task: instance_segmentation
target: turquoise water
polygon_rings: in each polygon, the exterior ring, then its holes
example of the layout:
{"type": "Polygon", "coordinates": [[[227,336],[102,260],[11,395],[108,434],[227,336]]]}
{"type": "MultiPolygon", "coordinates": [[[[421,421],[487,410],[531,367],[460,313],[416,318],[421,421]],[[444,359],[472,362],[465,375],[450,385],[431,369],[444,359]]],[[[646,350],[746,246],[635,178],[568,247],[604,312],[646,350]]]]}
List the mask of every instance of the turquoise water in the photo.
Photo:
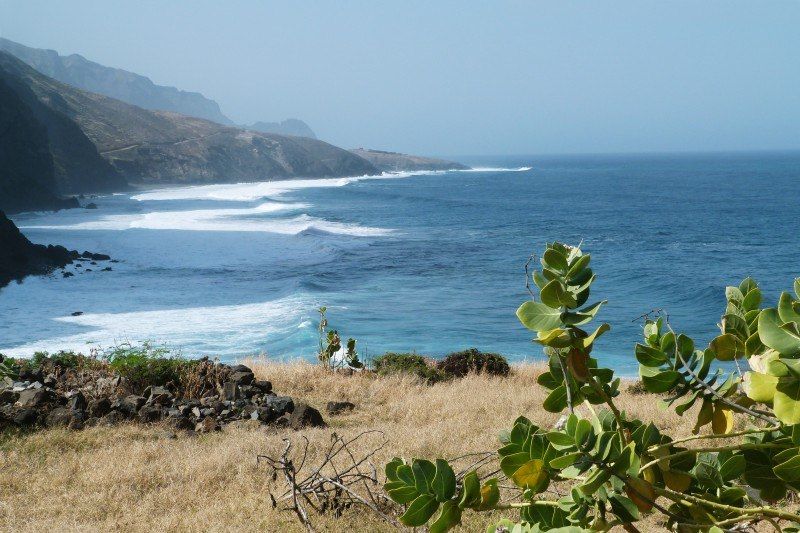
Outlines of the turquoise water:
{"type": "Polygon", "coordinates": [[[316,307],[328,305],[330,322],[345,336],[357,337],[362,353],[378,354],[388,350],[413,350],[434,356],[471,346],[502,353],[517,360],[538,358],[541,354],[513,313],[527,296],[523,269],[526,259],[552,239],[584,244],[598,276],[593,295],[609,301],[599,318],[613,325],[596,352],[624,375],[635,373],[634,345],[642,329],[637,317],[654,308],[666,309],[675,328],[707,343],[724,307],[724,286],[754,275],[770,302],[800,274],[800,153],[470,158],[460,159],[483,170],[316,181],[297,181],[166,189],[96,198],[99,209],[17,215],[14,219],[32,241],[108,253],[119,260],[113,271],[35,278],[0,290],[0,352],[28,356],[34,351],[149,340],[166,343],[188,355],[210,355],[228,359],[263,353],[275,358],[312,357],[316,346],[316,307]]]}

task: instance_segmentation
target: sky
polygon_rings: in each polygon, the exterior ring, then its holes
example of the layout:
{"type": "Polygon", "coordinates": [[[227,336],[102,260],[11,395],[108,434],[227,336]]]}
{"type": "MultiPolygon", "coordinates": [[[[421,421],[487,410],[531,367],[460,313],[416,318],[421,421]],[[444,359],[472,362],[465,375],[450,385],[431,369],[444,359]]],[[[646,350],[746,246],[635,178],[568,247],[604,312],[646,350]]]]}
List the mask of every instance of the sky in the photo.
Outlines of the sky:
{"type": "Polygon", "coordinates": [[[318,1],[80,1],[0,0],[0,36],[34,47],[56,49],[60,54],[78,53],[97,62],[146,75],[157,83],[200,92],[218,102],[225,114],[241,124],[295,117],[306,121],[322,139],[347,148],[359,146],[421,154],[456,155],[799,149],[800,145],[800,1],[549,1],[318,1]]]}

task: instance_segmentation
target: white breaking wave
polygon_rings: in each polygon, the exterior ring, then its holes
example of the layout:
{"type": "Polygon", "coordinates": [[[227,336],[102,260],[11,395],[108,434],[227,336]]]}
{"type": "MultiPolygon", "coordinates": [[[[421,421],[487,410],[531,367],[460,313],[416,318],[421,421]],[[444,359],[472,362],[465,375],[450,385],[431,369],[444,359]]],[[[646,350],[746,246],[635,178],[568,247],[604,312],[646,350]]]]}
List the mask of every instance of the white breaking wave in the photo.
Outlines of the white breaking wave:
{"type": "Polygon", "coordinates": [[[439,175],[448,173],[469,172],[515,172],[531,170],[531,166],[518,168],[478,168],[461,170],[437,171],[418,171],[386,172],[378,176],[358,176],[338,178],[281,180],[261,182],[178,187],[154,190],[145,192],[132,196],[132,200],[143,201],[188,200],[252,201],[264,198],[274,198],[291,191],[310,188],[342,187],[352,183],[364,180],[393,179],[398,179],[422,175],[439,175]]]}
{"type": "Polygon", "coordinates": [[[95,220],[63,225],[32,225],[20,226],[25,229],[76,230],[112,230],[121,231],[133,229],[198,231],[223,232],[259,232],[294,235],[306,232],[318,232],[356,236],[380,236],[390,234],[392,230],[324,220],[304,214],[289,218],[264,219],[254,218],[248,220],[247,216],[280,211],[295,210],[307,208],[307,204],[296,203],[292,204],[267,202],[253,208],[231,209],[216,209],[154,212],[142,214],[130,214],[108,215],[95,220]]]}
{"type": "Polygon", "coordinates": [[[191,356],[241,354],[245,353],[254,354],[268,350],[270,339],[278,339],[310,325],[311,316],[305,316],[317,307],[317,302],[306,295],[299,294],[272,301],[250,304],[120,313],[86,314],[75,317],[71,316],[57,317],[55,321],[82,326],[89,329],[84,333],[52,338],[13,347],[0,347],[0,352],[10,357],[29,357],[37,351],[73,350],[87,353],[90,348],[108,348],[124,342],[139,343],[147,340],[159,344],[167,341],[170,348],[179,349],[191,346],[191,356]]]}

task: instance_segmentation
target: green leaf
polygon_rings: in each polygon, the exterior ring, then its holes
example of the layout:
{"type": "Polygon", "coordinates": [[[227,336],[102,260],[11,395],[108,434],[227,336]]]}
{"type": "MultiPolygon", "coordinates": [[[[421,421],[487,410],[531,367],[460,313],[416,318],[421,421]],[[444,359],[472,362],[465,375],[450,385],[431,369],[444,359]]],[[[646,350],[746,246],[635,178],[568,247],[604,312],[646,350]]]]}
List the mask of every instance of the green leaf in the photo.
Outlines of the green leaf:
{"type": "Polygon", "coordinates": [[[410,505],[404,514],[400,516],[400,522],[409,527],[418,527],[424,525],[436,511],[439,505],[434,496],[430,494],[420,494],[410,505]]]}
{"type": "Polygon", "coordinates": [[[716,337],[711,343],[710,347],[714,352],[717,359],[721,361],[730,361],[736,358],[743,357],[745,356],[745,347],[743,342],[737,337],[729,332],[716,337]]]}
{"type": "Polygon", "coordinates": [[[543,255],[542,262],[544,267],[564,273],[566,273],[568,269],[567,257],[562,253],[552,248],[548,248],[543,255]]]}
{"type": "Polygon", "coordinates": [[[523,465],[512,474],[511,479],[516,485],[524,489],[530,488],[536,489],[547,480],[548,476],[544,468],[544,462],[540,459],[531,459],[523,465]]]}
{"type": "Polygon", "coordinates": [[[793,286],[795,294],[798,299],[800,299],[800,278],[796,278],[794,281],[793,286]]]}
{"type": "Polygon", "coordinates": [[[398,467],[404,464],[400,458],[394,457],[390,462],[386,464],[385,469],[386,478],[390,481],[398,481],[399,479],[396,472],[398,467]]]}
{"type": "Polygon", "coordinates": [[[600,301],[576,312],[565,312],[562,318],[563,322],[568,325],[579,326],[583,325],[591,321],[597,314],[602,306],[608,302],[604,301],[600,301]]]}
{"type": "Polygon", "coordinates": [[[800,323],[800,312],[798,312],[798,302],[795,302],[788,292],[783,292],[780,297],[777,310],[780,318],[783,322],[791,322],[800,323]]]}
{"type": "Polygon", "coordinates": [[[593,333],[586,337],[581,340],[582,348],[586,349],[590,348],[597,338],[599,338],[602,334],[611,329],[609,324],[604,323],[599,326],[593,333]]]}
{"type": "Polygon", "coordinates": [[[800,351],[800,337],[785,329],[776,309],[766,309],[761,312],[758,321],[758,331],[762,341],[765,345],[775,350],[784,355],[792,355],[800,351]]]}
{"type": "Polygon", "coordinates": [[[758,288],[754,288],[749,291],[745,293],[745,296],[742,305],[745,310],[752,310],[757,308],[760,304],[762,300],[762,296],[761,292],[758,288]]]}
{"type": "Polygon", "coordinates": [[[570,308],[575,307],[577,303],[574,296],[568,291],[565,288],[560,280],[552,280],[541,290],[540,294],[541,302],[550,307],[557,308],[562,306],[570,308]]]}
{"type": "Polygon", "coordinates": [[[444,533],[460,524],[462,512],[457,503],[451,500],[444,503],[438,516],[429,529],[429,533],[444,533]]]}
{"type": "Polygon", "coordinates": [[[452,468],[447,461],[437,458],[435,468],[435,475],[431,483],[431,489],[439,502],[444,502],[452,498],[455,493],[456,487],[456,479],[452,468]]]}
{"type": "Polygon", "coordinates": [[[785,424],[790,425],[794,425],[800,423],[800,380],[793,377],[787,377],[780,380],[776,387],[773,402],[773,410],[778,419],[785,424]]]}
{"type": "Polygon", "coordinates": [[[413,485],[407,485],[400,481],[388,482],[384,487],[384,489],[392,500],[399,504],[406,504],[414,500],[419,494],[413,485]]]}
{"type": "Polygon", "coordinates": [[[472,471],[465,475],[462,481],[462,490],[458,505],[459,509],[471,508],[479,504],[481,499],[480,488],[480,483],[476,471],[472,471]]]}
{"type": "Polygon", "coordinates": [[[774,376],[757,372],[750,371],[745,373],[743,380],[743,387],[747,396],[754,401],[768,404],[772,403],[776,390],[779,378],[774,376]]]}
{"type": "Polygon", "coordinates": [[[800,455],[794,455],[794,456],[778,465],[773,468],[774,473],[781,479],[787,482],[792,483],[800,481],[800,455]]]}
{"type": "Polygon", "coordinates": [[[566,386],[563,384],[551,391],[543,403],[543,408],[547,411],[553,413],[559,413],[565,409],[568,405],[567,400],[567,391],[566,386]]]}
{"type": "Polygon", "coordinates": [[[757,284],[755,280],[751,277],[747,277],[740,283],[739,288],[741,294],[746,294],[753,290],[757,288],[757,284]]]}
{"type": "Polygon", "coordinates": [[[638,361],[641,364],[648,367],[658,367],[667,362],[668,358],[666,354],[660,350],[652,347],[641,344],[636,344],[635,349],[635,354],[638,361]]]}
{"type": "Polygon", "coordinates": [[[613,513],[625,523],[630,523],[638,520],[640,515],[637,507],[629,498],[619,495],[612,495],[609,499],[613,513]]]}
{"type": "Polygon", "coordinates": [[[522,451],[501,457],[500,464],[501,469],[506,476],[510,478],[519,468],[530,460],[532,455],[527,451],[522,451]]]}
{"type": "Polygon", "coordinates": [[[493,509],[496,506],[500,499],[500,494],[498,486],[498,479],[493,478],[486,481],[480,491],[480,496],[481,498],[480,503],[475,510],[481,511],[493,509]]]}
{"type": "Polygon", "coordinates": [[[553,444],[556,449],[561,449],[573,446],[576,444],[572,437],[567,434],[563,432],[557,431],[546,433],[546,437],[551,444],[553,444]]]}
{"type": "Polygon", "coordinates": [[[721,477],[724,481],[731,481],[740,477],[744,472],[746,468],[746,461],[744,455],[733,455],[724,462],[720,468],[719,472],[721,477]]]}
{"type": "Polygon", "coordinates": [[[726,300],[741,303],[744,299],[743,291],[736,287],[728,286],[725,290],[726,300]]]}
{"type": "Polygon", "coordinates": [[[583,455],[582,452],[573,452],[553,459],[548,463],[551,468],[560,470],[572,465],[583,455]]]}
{"type": "Polygon", "coordinates": [[[552,308],[540,302],[527,301],[519,307],[516,314],[521,323],[529,329],[536,331],[547,331],[555,329],[562,325],[560,310],[552,308]]]}
{"type": "Polygon", "coordinates": [[[431,483],[435,475],[436,467],[430,461],[423,459],[415,459],[412,463],[412,469],[414,477],[414,483],[417,490],[421,495],[431,491],[431,483]]]}
{"type": "Polygon", "coordinates": [[[590,261],[590,255],[586,254],[581,256],[574,260],[572,264],[569,268],[567,275],[568,278],[571,278],[588,266],[590,261]]]}
{"type": "Polygon", "coordinates": [[[640,377],[643,384],[648,392],[659,393],[667,392],[672,389],[681,376],[679,372],[670,370],[666,371],[659,371],[650,367],[640,366],[640,377]]]}

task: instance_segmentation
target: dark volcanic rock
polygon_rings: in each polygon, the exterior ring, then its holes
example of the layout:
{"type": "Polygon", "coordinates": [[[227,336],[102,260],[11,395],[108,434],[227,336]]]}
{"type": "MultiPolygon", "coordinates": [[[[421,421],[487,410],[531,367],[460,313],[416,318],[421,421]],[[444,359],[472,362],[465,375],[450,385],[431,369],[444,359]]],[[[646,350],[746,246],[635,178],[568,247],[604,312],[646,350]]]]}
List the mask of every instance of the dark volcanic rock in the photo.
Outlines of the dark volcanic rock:
{"type": "Polygon", "coordinates": [[[45,404],[55,401],[55,394],[49,389],[40,388],[38,389],[27,389],[20,392],[17,402],[19,406],[26,408],[40,408],[45,404]]]}
{"type": "MultiPolygon", "coordinates": [[[[20,280],[29,275],[40,275],[47,274],[58,268],[71,264],[76,257],[77,253],[60,246],[33,244],[23,235],[11,220],[6,217],[4,213],[0,210],[0,264],[0,288],[15,280],[20,280]]],[[[69,277],[73,274],[69,272],[64,272],[63,277],[69,277]]]]}
{"type": "Polygon", "coordinates": [[[355,409],[355,404],[347,401],[342,401],[336,402],[332,401],[327,403],[326,410],[330,415],[334,415],[342,413],[346,411],[351,411],[355,409]]]}
{"type": "Polygon", "coordinates": [[[285,416],[288,421],[289,427],[296,430],[308,427],[325,427],[326,425],[319,411],[305,403],[299,402],[295,407],[293,411],[285,416]]]}

